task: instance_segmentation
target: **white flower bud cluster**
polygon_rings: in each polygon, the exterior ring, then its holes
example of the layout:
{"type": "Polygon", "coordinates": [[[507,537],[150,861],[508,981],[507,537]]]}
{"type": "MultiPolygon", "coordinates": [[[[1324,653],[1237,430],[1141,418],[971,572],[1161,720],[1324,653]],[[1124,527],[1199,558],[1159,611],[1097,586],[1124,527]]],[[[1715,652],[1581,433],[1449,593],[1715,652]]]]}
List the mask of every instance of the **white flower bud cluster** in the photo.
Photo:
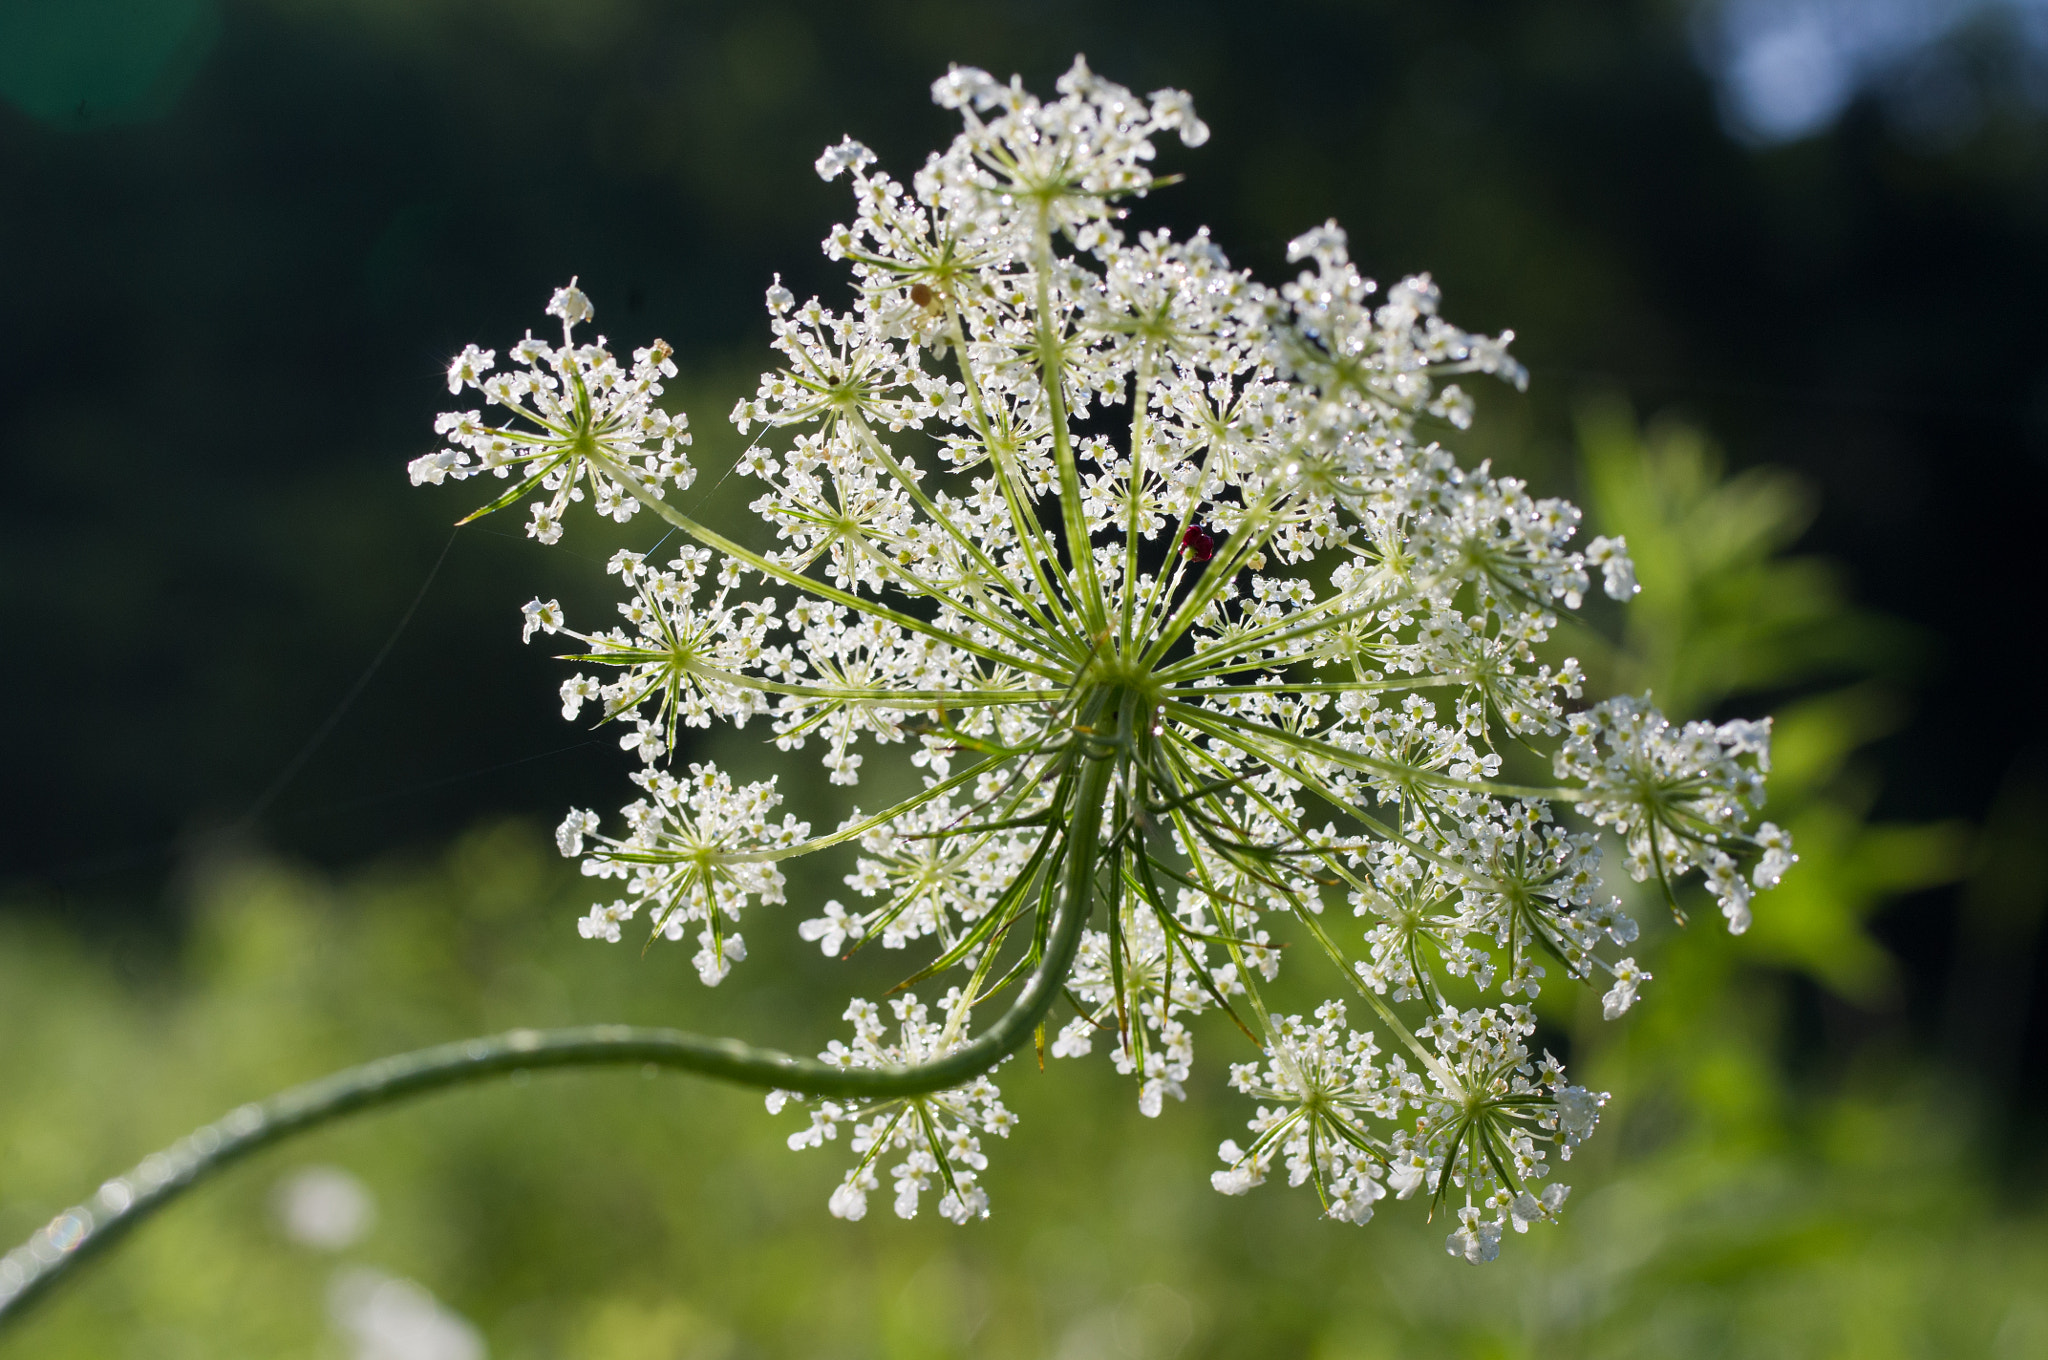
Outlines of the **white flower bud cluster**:
{"type": "MultiPolygon", "coordinates": [[[[562,825],[561,850],[630,892],[584,918],[584,935],[615,940],[644,907],[651,937],[695,938],[707,983],[741,957],[741,908],[781,900],[783,858],[839,850],[854,899],[804,911],[796,930],[831,956],[865,947],[929,952],[914,981],[961,969],[939,1020],[899,995],[900,1040],[885,1045],[877,1007],[854,1003],[855,1042],[827,1055],[853,1067],[919,1062],[964,1044],[975,1009],[1029,974],[1064,895],[1082,761],[1113,760],[1087,922],[1049,1046],[1057,1059],[1103,1050],[1155,1116],[1193,1080],[1197,1016],[1258,1046],[1232,1083],[1262,1103],[1247,1148],[1227,1143],[1217,1188],[1241,1194],[1281,1164],[1337,1218],[1362,1223],[1385,1194],[1457,1203],[1453,1253],[1477,1261],[1563,1203],[1549,1166],[1592,1130],[1601,1102],[1531,1055],[1531,1000],[1551,975],[1598,985],[1610,1019],[1628,1010],[1650,975],[1625,955],[1637,928],[1600,884],[1598,827],[1626,840],[1631,872],[1676,894],[1697,868],[1736,930],[1795,857],[1781,830],[1752,826],[1767,765],[1768,723],[1669,725],[1645,697],[1577,708],[1586,680],[1551,637],[1594,580],[1619,601],[1638,589],[1623,541],[1576,543],[1580,513],[1433,442],[1474,418],[1463,375],[1527,381],[1507,342],[1452,327],[1427,275],[1378,291],[1330,223],[1291,244],[1299,276],[1276,290],[1233,268],[1208,234],[1124,233],[1124,202],[1154,187],[1155,136],[1207,137],[1184,93],[1137,96],[1075,63],[1052,102],[962,67],[934,87],[964,131],[904,185],[850,138],[819,157],[818,173],[851,186],[854,213],[823,242],[855,285],[845,310],[767,289],[777,363],[731,417],[755,441],[735,470],[759,483],[751,533],[701,525],[661,495],[688,482],[681,423],[654,404],[670,351],[656,343],[627,368],[568,334],[590,309],[574,286],[556,296],[564,347],[522,343],[511,379],[472,347],[450,371],[533,428],[487,427],[472,412],[443,417],[457,450],[415,464],[416,481],[521,467],[549,543],[580,484],[613,516],[643,504],[689,540],[667,563],[618,553],[622,625],[577,632],[553,601],[526,606],[526,632],[575,638],[564,717],[592,706],[646,762],[622,838],[581,810],[562,825]],[[666,774],[684,729],[761,718],[779,749],[815,748],[833,784],[858,785],[869,755],[899,749],[915,792],[817,837],[776,808],[773,782],[740,786],[707,764],[666,774]],[[1308,1022],[1265,1007],[1286,946],[1376,1019],[1354,1032],[1334,997],[1308,1022]],[[1531,747],[1551,755],[1557,785],[1517,783],[1531,747]],[[1363,928],[1324,918],[1346,901],[1363,928]]],[[[964,1089],[867,1108],[811,1101],[810,1147],[850,1125],[858,1161],[831,1206],[858,1217],[888,1153],[905,1215],[936,1185],[948,1219],[984,1212],[979,1136],[1011,1123],[986,1077],[964,1089]]]]}

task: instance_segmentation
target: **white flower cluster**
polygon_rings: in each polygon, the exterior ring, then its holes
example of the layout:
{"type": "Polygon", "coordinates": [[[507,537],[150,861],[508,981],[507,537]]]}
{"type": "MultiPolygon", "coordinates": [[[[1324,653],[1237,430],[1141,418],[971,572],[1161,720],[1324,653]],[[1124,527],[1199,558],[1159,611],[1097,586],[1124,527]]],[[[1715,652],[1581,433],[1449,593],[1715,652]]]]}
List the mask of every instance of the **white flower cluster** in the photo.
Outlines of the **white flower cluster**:
{"type": "Polygon", "coordinates": [[[1385,841],[1359,850],[1356,861],[1370,887],[1349,893],[1355,915],[1374,921],[1366,935],[1370,958],[1355,965],[1358,975],[1377,993],[1401,1001],[1422,998],[1440,1007],[1444,997],[1424,959],[1436,958],[1447,976],[1466,979],[1483,992],[1500,976],[1503,994],[1537,996],[1546,970],[1536,959],[1545,954],[1561,962],[1569,976],[1586,980],[1599,968],[1618,979],[1606,1002],[1611,1019],[1632,1005],[1637,984],[1648,977],[1628,958],[1609,964],[1595,952],[1606,942],[1624,946],[1636,939],[1638,927],[1613,898],[1598,898],[1600,849],[1594,836],[1568,834],[1548,825],[1548,808],[1523,801],[1497,810],[1503,816],[1466,820],[1458,829],[1459,863],[1482,870],[1478,876],[1418,856],[1409,846],[1385,841]],[[1506,952],[1498,961],[1488,945],[1506,952]]]}
{"type": "Polygon", "coordinates": [[[565,856],[581,857],[585,876],[627,881],[627,897],[593,906],[577,926],[583,937],[618,942],[622,925],[646,907],[653,934],[681,941],[689,925],[698,926],[695,962],[704,983],[715,986],[746,953],[743,936],[728,930],[748,902],[778,903],[784,900],[784,876],[774,861],[804,840],[810,827],[786,814],[778,824],[769,814],[782,800],[772,780],[736,787],[730,777],[709,764],[692,764],[686,782],[656,768],[636,772],[632,778],[651,795],[623,809],[629,833],[620,839],[601,834],[596,813],[573,809],[556,831],[558,847],[565,856]]]}
{"type": "Polygon", "coordinates": [[[635,729],[620,739],[621,748],[634,751],[651,765],[675,746],[677,724],[704,728],[717,716],[743,727],[749,717],[768,708],[767,695],[747,682],[747,669],[794,679],[798,667],[790,648],[766,646],[767,632],[776,625],[774,599],[732,599],[745,567],[729,558],[719,564],[715,593],[708,602],[698,599],[714,558],[706,549],[685,545],[665,570],[648,565],[645,555],[623,549],[612,556],[607,569],[633,591],[617,610],[630,626],[590,635],[568,627],[558,602],[531,601],[525,608],[527,641],[537,631],[574,637],[591,650],[568,657],[618,669],[618,677],[607,683],[579,673],[560,686],[563,718],[576,721],[585,702],[599,701],[605,720],[628,718],[635,729]]]}
{"type": "Polygon", "coordinates": [[[1751,875],[1756,889],[1773,888],[1794,861],[1789,835],[1768,821],[1747,835],[1751,812],[1762,805],[1769,764],[1770,720],[1673,725],[1646,700],[1621,695],[1573,717],[1567,739],[1554,756],[1558,777],[1584,781],[1583,810],[1601,825],[1613,827],[1627,839],[1629,873],[1638,883],[1654,877],[1666,886],[1691,869],[1701,866],[1732,933],[1741,933],[1750,926],[1752,892],[1728,846],[1755,846],[1763,851],[1751,875]]]}
{"type": "Polygon", "coordinates": [[[1098,1032],[1113,1038],[1112,1060],[1119,1074],[1139,1076],[1139,1108],[1146,1117],[1158,1117],[1166,1095],[1185,1100],[1184,1084],[1192,1072],[1193,1037],[1179,1017],[1206,1010],[1212,996],[1220,1004],[1226,991],[1239,992],[1232,963],[1209,968],[1205,941],[1172,937],[1151,913],[1125,912],[1115,933],[1090,931],[1084,935],[1069,982],[1069,993],[1086,1006],[1062,1029],[1050,1049],[1054,1057],[1077,1057],[1090,1053],[1098,1032]]]}
{"type": "Polygon", "coordinates": [[[640,508],[640,489],[659,494],[664,484],[686,490],[696,474],[681,450],[690,443],[686,416],[669,414],[655,402],[664,390],[659,379],[677,374],[670,349],[663,341],[634,352],[631,370],[620,367],[601,336],[594,344],[575,345],[573,328],[594,316],[588,297],[573,282],[555,293],[546,311],[562,320],[563,344],[555,349],[529,334],[508,352],[518,369],[492,374],[496,353],[470,344],[449,366],[448,391],[480,390],[488,402],[526,424],[492,424],[477,410],[444,413],[435,424],[448,447],[412,460],[408,469],[414,485],[464,479],[486,471],[503,480],[518,471],[519,483],[476,513],[480,515],[516,503],[537,488],[552,494],[533,502],[528,534],[549,545],[559,540],[567,504],[582,499],[587,482],[597,511],[623,523],[640,508]]]}
{"type": "Polygon", "coordinates": [[[1419,1072],[1398,1052],[1384,1059],[1374,1033],[1350,1029],[1343,1003],[1329,1000],[1318,1008],[1313,1026],[1296,1014],[1275,1021],[1265,1063],[1233,1064],[1230,1081],[1235,1090],[1276,1104],[1259,1106],[1250,1127],[1257,1138],[1248,1149],[1228,1140],[1220,1151],[1228,1167],[1211,1175],[1215,1189],[1236,1196],[1263,1182],[1276,1158],[1284,1164],[1291,1186],[1312,1183],[1332,1218],[1364,1224],[1389,1189],[1401,1200],[1428,1189],[1440,1205],[1454,1186],[1464,1194],[1457,1228],[1447,1243],[1450,1252],[1476,1262],[1494,1258],[1504,1227],[1524,1233],[1531,1222],[1551,1219],[1569,1191],[1562,1184],[1536,1189],[1549,1172],[1542,1143],[1555,1147],[1564,1160],[1591,1131],[1605,1097],[1564,1083],[1561,1065],[1548,1056],[1534,1064],[1524,1041],[1536,1028],[1526,1006],[1461,1011],[1449,1006],[1415,1032],[1431,1046],[1417,1052],[1419,1072]],[[1386,1137],[1373,1127],[1390,1121],[1401,1125],[1386,1137]]]}
{"type": "MultiPolygon", "coordinates": [[[[985,1074],[966,1085],[930,1095],[860,1105],[831,1100],[808,1101],[795,1093],[775,1090],[766,1097],[769,1113],[779,1113],[792,1099],[808,1105],[811,1123],[787,1139],[792,1150],[817,1147],[836,1137],[841,1124],[850,1127],[850,1148],[858,1160],[828,1200],[833,1216],[855,1221],[865,1216],[868,1194],[881,1186],[877,1165],[895,1152],[904,1156],[889,1170],[894,1184],[893,1211],[904,1220],[915,1216],[925,1191],[942,1186],[937,1208],[941,1216],[957,1224],[988,1215],[988,1198],[978,1179],[988,1162],[979,1142],[983,1132],[1006,1138],[1018,1120],[1002,1103],[994,1082],[985,1074]]],[[[916,1064],[944,1056],[963,1042],[961,1027],[969,1008],[956,988],[943,999],[943,1024],[910,992],[892,999],[889,1006],[899,1025],[899,1041],[888,1043],[879,1008],[872,1002],[854,999],[842,1017],[855,1026],[852,1045],[833,1040],[822,1057],[837,1067],[866,1068],[916,1064]]]]}
{"type": "MultiPolygon", "coordinates": [[[[1207,234],[1124,233],[1122,201],[1153,188],[1154,136],[1206,137],[1184,93],[1136,96],[1076,63],[1053,102],[962,68],[934,87],[965,129],[905,185],[850,139],[820,157],[819,174],[850,181],[855,211],[824,243],[854,276],[847,310],[767,290],[778,365],[732,416],[756,441],[736,469],[759,483],[756,533],[713,530],[662,499],[662,482],[687,483],[680,428],[653,405],[668,349],[642,350],[631,373],[567,333],[590,309],[573,287],[557,297],[565,345],[532,352],[527,378],[482,389],[539,433],[447,417],[465,455],[415,471],[426,480],[524,461],[547,542],[580,475],[609,514],[644,503],[690,541],[667,566],[619,553],[623,626],[578,633],[553,602],[527,605],[527,630],[576,638],[564,715],[593,702],[648,764],[621,839],[579,811],[562,828],[562,850],[631,893],[585,918],[584,934],[613,940],[644,905],[655,936],[696,928],[704,980],[715,983],[742,951],[731,926],[746,903],[779,901],[783,858],[837,848],[854,856],[855,909],[831,900],[797,927],[827,953],[929,948],[919,979],[964,969],[941,1024],[899,998],[900,1043],[884,1046],[874,1006],[855,1002],[856,1044],[830,1056],[867,1067],[955,1050],[976,1008],[1037,967],[1070,860],[1100,867],[1052,1054],[1075,1058],[1103,1045],[1153,1115],[1192,1078],[1194,1018],[1217,1011],[1263,1052],[1232,1079],[1263,1102],[1249,1150],[1227,1145],[1220,1189],[1247,1190],[1277,1158],[1339,1218],[1362,1223],[1384,1191],[1458,1198],[1454,1253],[1476,1260],[1562,1202],[1545,1158],[1589,1133],[1601,1101],[1529,1057],[1530,1011],[1548,971],[1606,985],[1605,1013],[1625,1012],[1649,975],[1620,951],[1637,929],[1600,885],[1596,835],[1558,824],[1571,806],[1628,841],[1631,871],[1676,893],[1699,868],[1736,929],[1793,858],[1781,831],[1750,825],[1761,802],[1768,724],[1669,725],[1644,698],[1575,709],[1585,678],[1551,636],[1595,578],[1620,601],[1637,590],[1624,542],[1577,545],[1578,510],[1482,467],[1467,470],[1429,434],[1468,426],[1476,406],[1452,378],[1478,373],[1524,383],[1507,342],[1452,327],[1426,275],[1380,290],[1357,270],[1334,223],[1293,242],[1299,277],[1275,290],[1234,269],[1207,234]],[[868,752],[900,747],[921,790],[818,837],[774,809],[772,784],[738,786],[706,764],[679,782],[663,772],[684,728],[757,717],[784,751],[817,743],[832,783],[858,784],[868,752]],[[1271,1017],[1261,997],[1290,941],[1376,1016],[1371,1032],[1350,1031],[1334,999],[1309,1022],[1271,1017]],[[1083,762],[1114,760],[1096,844],[1070,844],[1083,762]],[[1323,918],[1340,899],[1366,923],[1352,935],[1323,918]]],[[[811,1146],[851,1121],[859,1160],[832,1207],[857,1217],[884,1150],[900,1150],[898,1212],[937,1182],[947,1218],[981,1213],[979,1135],[1010,1121],[987,1083],[865,1110],[814,1102],[811,1146]]],[[[489,353],[457,360],[456,385],[480,381],[489,353]]]]}

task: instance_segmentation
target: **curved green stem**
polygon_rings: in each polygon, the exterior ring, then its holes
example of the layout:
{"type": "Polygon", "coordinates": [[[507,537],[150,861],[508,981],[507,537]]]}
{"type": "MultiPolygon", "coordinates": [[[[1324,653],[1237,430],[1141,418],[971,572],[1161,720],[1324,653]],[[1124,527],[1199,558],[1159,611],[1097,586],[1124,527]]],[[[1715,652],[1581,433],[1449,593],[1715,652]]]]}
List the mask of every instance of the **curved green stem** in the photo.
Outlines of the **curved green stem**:
{"type": "Polygon", "coordinates": [[[524,1070],[650,1064],[742,1084],[819,1096],[882,1099],[923,1094],[958,1085],[988,1070],[1029,1041],[1063,987],[1091,908],[1104,802],[1115,766],[1116,741],[1084,744],[1069,825],[1062,897],[1041,957],[1008,1010],[985,1031],[945,1056],[917,1065],[854,1070],[743,1043],[667,1029],[604,1025],[541,1031],[525,1029],[432,1047],[351,1068],[238,1109],[145,1159],[130,1171],[105,1183],[91,1199],[64,1211],[0,1261],[0,1330],[90,1258],[187,1190],[263,1148],[344,1117],[438,1090],[524,1070]]]}

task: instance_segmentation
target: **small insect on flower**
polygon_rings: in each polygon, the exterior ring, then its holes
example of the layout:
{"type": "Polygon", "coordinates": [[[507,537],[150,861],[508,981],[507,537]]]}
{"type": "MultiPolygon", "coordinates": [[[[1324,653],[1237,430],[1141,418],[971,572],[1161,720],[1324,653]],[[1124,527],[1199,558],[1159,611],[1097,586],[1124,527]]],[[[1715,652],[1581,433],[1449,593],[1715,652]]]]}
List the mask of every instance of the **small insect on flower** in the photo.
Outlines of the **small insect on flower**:
{"type": "Polygon", "coordinates": [[[1552,635],[1598,577],[1617,601],[1637,592],[1622,539],[1576,544],[1580,512],[1443,447],[1477,410],[1452,377],[1527,381],[1507,342],[1450,325],[1427,274],[1381,287],[1358,272],[1335,222],[1290,243],[1296,278],[1272,287],[1233,267],[1206,231],[1128,233],[1125,203],[1154,189],[1155,138],[1207,139],[1184,92],[1133,93],[1075,61],[1052,100],[957,66],[932,88],[964,130],[905,182],[850,138],[817,159],[822,178],[851,180],[851,216],[823,244],[853,275],[846,310],[767,287],[776,363],[731,418],[753,441],[733,471],[758,483],[750,521],[710,528],[664,497],[691,484],[685,422],[656,401],[675,368],[665,343],[616,360],[574,286],[556,295],[561,341],[462,351],[447,380],[496,410],[443,416],[447,446],[414,462],[416,482],[519,477],[489,508],[532,498],[536,538],[553,544],[578,499],[620,523],[642,508],[666,520],[677,547],[617,552],[618,620],[575,625],[554,600],[527,606],[526,636],[573,640],[563,715],[594,705],[645,763],[615,833],[592,811],[572,811],[557,844],[613,890],[580,923],[587,938],[693,940],[707,986],[746,960],[741,918],[784,900],[784,860],[831,852],[858,903],[808,903],[791,924],[829,955],[924,953],[892,995],[893,1040],[876,1003],[856,999],[809,1092],[789,1065],[770,1104],[810,1111],[794,1146],[844,1140],[855,1159],[829,1208],[854,1219],[887,1175],[906,1218],[929,1190],[954,1222],[986,1213],[984,1139],[1015,1122],[992,1082],[997,1063],[1051,1028],[1053,1060],[1099,1054],[1136,1082],[1142,1112],[1164,1118],[1194,1075],[1197,1037],[1240,1046],[1229,1084],[1257,1103],[1248,1144],[1224,1143],[1215,1188],[1241,1195],[1281,1168],[1337,1221],[1366,1223],[1380,1201],[1421,1197],[1456,1226],[1449,1250],[1476,1263],[1566,1202],[1554,1175],[1593,1128],[1606,1095],[1574,1084],[1535,1038],[1534,1001],[1547,978],[1604,987],[1604,1014],[1628,1011],[1651,974],[1620,952],[1638,933],[1600,876],[1601,828],[1626,844],[1626,870],[1670,893],[1697,870],[1736,931],[1796,858],[1786,834],[1755,822],[1768,766],[1768,722],[1673,725],[1644,698],[1581,704],[1585,676],[1552,635]],[[758,721],[781,752],[811,747],[838,786],[900,750],[894,800],[819,832],[785,812],[777,780],[738,780],[701,756],[690,729],[758,721]],[[1327,996],[1306,1011],[1267,1004],[1283,958],[1323,970],[1327,996]],[[1504,778],[1534,751],[1556,783],[1504,778]],[[976,1032],[976,1011],[1008,992],[1002,1018],[976,1032]]]}

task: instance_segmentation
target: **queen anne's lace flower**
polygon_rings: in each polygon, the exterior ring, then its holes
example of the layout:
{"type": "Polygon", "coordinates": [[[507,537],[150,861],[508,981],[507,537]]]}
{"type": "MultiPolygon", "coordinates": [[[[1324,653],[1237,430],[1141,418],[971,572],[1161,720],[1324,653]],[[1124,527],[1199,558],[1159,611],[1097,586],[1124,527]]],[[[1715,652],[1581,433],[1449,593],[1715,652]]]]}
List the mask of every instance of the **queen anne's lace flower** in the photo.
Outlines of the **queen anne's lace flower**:
{"type": "MultiPolygon", "coordinates": [[[[1080,759],[1113,761],[1089,926],[1063,983],[1074,1012],[1048,1035],[1055,1059],[1103,1050],[1157,1116],[1194,1075],[1194,1024],[1257,1046],[1230,1082],[1258,1102],[1249,1144],[1225,1143],[1216,1188],[1242,1194],[1280,1167],[1338,1219],[1362,1224],[1382,1199],[1428,1195],[1455,1223],[1448,1249],[1475,1262],[1564,1202],[1550,1173],[1593,1128],[1603,1100],[1532,1054],[1532,999],[1553,976],[1604,985],[1607,1016],[1627,1010],[1650,975],[1626,956],[1636,926],[1601,888],[1595,835],[1558,823],[1560,804],[1624,839],[1631,873],[1676,895],[1698,869],[1735,930],[1796,857],[1778,827],[1751,827],[1767,765],[1768,723],[1669,724],[1645,697],[1578,706],[1585,678],[1551,636],[1595,580],[1618,601],[1638,588],[1623,541],[1577,542],[1580,514],[1433,442],[1473,420],[1469,374],[1526,382],[1508,342],[1452,326],[1427,275],[1382,290],[1358,271],[1334,222],[1291,243],[1298,276],[1276,290],[1235,269],[1206,233],[1125,232],[1122,202],[1154,188],[1155,137],[1207,138],[1186,94],[1136,95],[1076,63],[1051,103],[980,71],[955,67],[933,89],[964,131],[904,184],[849,138],[818,158],[819,175],[851,186],[853,213],[823,243],[855,282],[844,309],[767,289],[777,363],[731,418],[754,442],[734,470],[755,483],[753,534],[702,525],[661,496],[691,483],[683,421],[656,403],[674,362],[658,341],[625,365],[574,334],[592,308],[573,283],[550,304],[564,341],[458,355],[448,380],[507,414],[443,416],[449,447],[413,463],[414,481],[521,474],[493,509],[534,493],[534,536],[555,543],[572,499],[620,520],[646,505],[685,537],[671,555],[617,553],[621,623],[573,626],[556,601],[527,605],[526,635],[574,639],[562,712],[612,724],[645,763],[623,836],[579,810],[559,828],[560,849],[626,893],[583,918],[584,935],[615,941],[641,913],[652,937],[694,940],[707,984],[745,954],[734,924],[750,904],[782,901],[782,859],[839,848],[849,891],[792,923],[825,952],[925,949],[916,980],[958,970],[937,1013],[898,993],[892,1041],[874,1004],[856,1000],[827,1061],[861,1069],[925,1062],[963,1046],[976,1008],[1037,966],[1071,855],[1080,759]],[[686,728],[760,720],[783,751],[810,750],[836,785],[861,783],[869,757],[900,751],[917,791],[820,836],[775,809],[773,782],[739,785],[707,763],[668,773],[686,728]],[[1269,1014],[1262,995],[1291,943],[1373,1016],[1357,1031],[1336,999],[1304,1018],[1269,1014]],[[1525,784],[1529,748],[1549,751],[1559,787],[1525,784]]],[[[1014,1123],[986,1075],[963,1088],[868,1106],[815,1099],[797,1147],[849,1135],[856,1162],[830,1203],[855,1218],[884,1182],[906,1218],[935,1190],[941,1215],[959,1222],[986,1212],[981,1139],[1014,1123]]]]}

